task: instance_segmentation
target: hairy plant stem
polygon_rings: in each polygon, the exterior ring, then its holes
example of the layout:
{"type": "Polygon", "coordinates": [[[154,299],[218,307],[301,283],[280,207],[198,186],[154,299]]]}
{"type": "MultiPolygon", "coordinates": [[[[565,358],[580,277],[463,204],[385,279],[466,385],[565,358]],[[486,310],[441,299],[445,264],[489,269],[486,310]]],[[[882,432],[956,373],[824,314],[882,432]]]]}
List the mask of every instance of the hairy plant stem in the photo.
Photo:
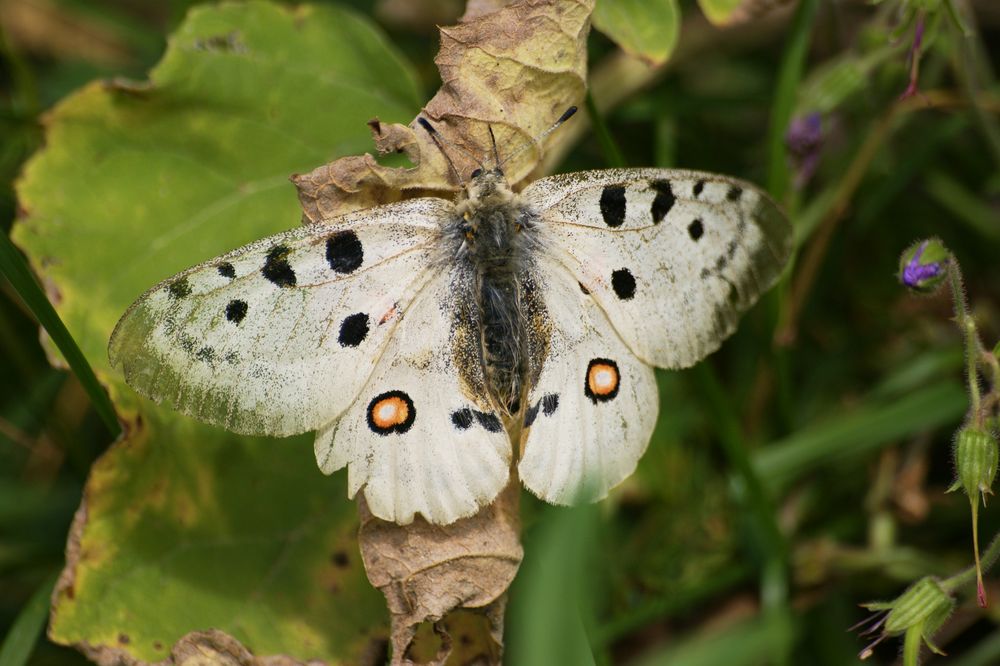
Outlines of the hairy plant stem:
{"type": "Polygon", "coordinates": [[[980,390],[978,382],[978,360],[982,347],[979,340],[974,319],[969,313],[960,267],[954,255],[950,253],[947,264],[948,279],[951,292],[956,322],[963,332],[965,349],[967,380],[971,406],[971,419],[973,427],[983,428],[980,390]]]}
{"type": "MultiPolygon", "coordinates": [[[[954,592],[976,579],[977,575],[977,566],[971,566],[958,573],[942,581],[941,585],[943,589],[949,592],[954,592]]],[[[983,552],[981,556],[981,569],[988,571],[996,561],[1000,553],[1000,533],[996,533],[989,545],[983,552]]]]}

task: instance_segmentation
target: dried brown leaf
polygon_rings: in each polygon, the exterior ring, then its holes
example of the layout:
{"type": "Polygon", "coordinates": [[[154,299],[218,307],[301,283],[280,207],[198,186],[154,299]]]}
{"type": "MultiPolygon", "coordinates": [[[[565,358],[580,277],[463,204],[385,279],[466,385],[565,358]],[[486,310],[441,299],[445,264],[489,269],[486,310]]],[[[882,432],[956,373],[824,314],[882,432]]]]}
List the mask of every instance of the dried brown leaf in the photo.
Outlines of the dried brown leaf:
{"type": "MultiPolygon", "coordinates": [[[[536,137],[584,96],[586,75],[586,41],[594,0],[522,0],[505,5],[498,1],[471,2],[461,24],[441,29],[441,48],[436,60],[444,84],[421,113],[453,147],[446,150],[462,176],[480,165],[467,152],[491,164],[489,129],[495,134],[507,177],[514,188],[523,183],[538,165],[544,147],[536,137]]],[[[519,483],[515,477],[497,500],[474,516],[447,526],[432,525],[419,518],[407,527],[374,518],[359,493],[360,547],[369,581],[385,595],[392,622],[393,664],[411,663],[412,658],[428,664],[500,663],[506,592],[519,567],[522,556],[518,511],[519,483]]],[[[414,121],[408,126],[382,123],[375,119],[369,123],[379,153],[405,153],[413,168],[382,167],[370,154],[341,159],[294,178],[307,222],[317,222],[353,210],[415,196],[450,196],[457,188],[445,158],[428,133],[414,121]]]]}
{"type": "Polygon", "coordinates": [[[515,477],[493,504],[471,517],[446,526],[433,525],[419,518],[409,525],[401,526],[373,517],[359,493],[360,547],[369,580],[385,595],[392,622],[393,664],[404,664],[420,624],[427,622],[437,623],[436,629],[444,634],[442,648],[433,664],[458,663],[448,661],[452,640],[461,632],[463,644],[483,646],[476,656],[486,655],[487,663],[498,663],[502,638],[506,591],[517,571],[523,555],[518,514],[519,482],[515,477]],[[478,609],[488,622],[479,624],[469,622],[457,609],[478,609]]]}
{"type": "MultiPolygon", "coordinates": [[[[435,59],[444,84],[421,112],[449,142],[462,148],[448,151],[463,176],[479,165],[461,150],[486,157],[490,149],[488,128],[492,126],[502,153],[509,155],[525,144],[530,144],[570,106],[580,102],[586,87],[586,39],[594,0],[520,0],[489,14],[481,14],[459,25],[441,29],[441,48],[435,59]]],[[[305,174],[293,176],[307,222],[315,222],[351,211],[414,196],[448,196],[458,188],[439,149],[415,120],[408,126],[375,122],[370,123],[378,151],[382,153],[404,153],[414,166],[410,168],[383,167],[370,155],[342,158],[305,174]]],[[[541,158],[543,146],[534,142],[533,149],[522,152],[504,166],[509,182],[516,187],[527,179],[541,158]]]]}

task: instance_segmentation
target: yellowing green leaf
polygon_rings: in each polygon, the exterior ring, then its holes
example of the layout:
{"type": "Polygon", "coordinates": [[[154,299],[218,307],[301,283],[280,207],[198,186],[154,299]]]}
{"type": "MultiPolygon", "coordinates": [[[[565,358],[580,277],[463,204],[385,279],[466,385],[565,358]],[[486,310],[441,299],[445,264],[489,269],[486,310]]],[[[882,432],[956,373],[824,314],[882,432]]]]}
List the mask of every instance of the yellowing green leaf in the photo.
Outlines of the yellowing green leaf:
{"type": "Polygon", "coordinates": [[[343,475],[323,477],[315,464],[308,436],[280,441],[240,438],[166,412],[138,399],[108,365],[106,345],[114,324],[138,294],[173,273],[261,236],[298,225],[302,214],[288,175],[371,146],[366,121],[376,115],[391,120],[412,118],[421,104],[414,75],[380,33],[366,20],[342,8],[301,6],[292,10],[264,2],[204,6],[194,10],[170,40],[166,54],[145,83],[105,82],[91,84],[57,105],[47,119],[46,147],[31,160],[17,189],[25,215],[12,233],[45,285],[63,320],[130,425],[125,439],[115,444],[94,468],[71,539],[69,561],[58,590],[50,632],[55,641],[78,646],[93,657],[146,662],[166,659],[172,648],[191,649],[193,641],[176,642],[187,634],[217,628],[233,636],[253,653],[352,664],[379,647],[387,634],[384,602],[366,580],[357,550],[355,505],[347,499],[343,475]]]}
{"type": "Polygon", "coordinates": [[[796,0],[698,0],[698,3],[705,15],[712,24],[722,27],[743,23],[781,7],[793,4],[796,0]]]}
{"type": "Polygon", "coordinates": [[[240,438],[152,408],[145,411],[143,425],[113,447],[94,467],[70,537],[66,567],[57,588],[49,635],[57,642],[80,646],[90,657],[154,663],[167,657],[177,642],[190,632],[217,629],[233,637],[257,655],[288,654],[302,661],[312,658],[338,664],[357,664],[362,654],[385,641],[386,611],[380,594],[367,582],[356,543],[357,520],[354,503],[347,501],[343,474],[327,479],[318,472],[311,454],[309,436],[278,442],[261,438],[240,438]]]}
{"type": "Polygon", "coordinates": [[[678,40],[681,16],[676,0],[598,0],[593,15],[594,26],[613,40],[624,50],[652,64],[660,64],[668,60],[678,40]]]}

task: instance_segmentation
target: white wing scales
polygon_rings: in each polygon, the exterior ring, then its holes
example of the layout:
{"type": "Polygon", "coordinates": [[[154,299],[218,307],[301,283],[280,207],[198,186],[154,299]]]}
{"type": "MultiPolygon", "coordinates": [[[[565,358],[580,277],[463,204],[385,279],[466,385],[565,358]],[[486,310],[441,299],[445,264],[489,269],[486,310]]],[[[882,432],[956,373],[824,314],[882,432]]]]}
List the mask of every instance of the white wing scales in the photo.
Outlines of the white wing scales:
{"type": "Polygon", "coordinates": [[[111,338],[109,353],[113,365],[121,368],[129,384],[146,396],[196,418],[240,433],[285,436],[321,427],[347,408],[369,375],[408,301],[425,278],[438,232],[436,219],[453,208],[444,200],[422,199],[340,218],[332,225],[312,225],[269,237],[184,272],[149,290],[124,315],[111,338]]]}
{"type": "Polygon", "coordinates": [[[490,503],[508,482],[512,446],[500,416],[493,408],[484,386],[478,350],[478,323],[471,299],[464,298],[472,285],[458,270],[436,276],[408,308],[373,375],[344,417],[318,431],[315,446],[319,466],[326,474],[348,465],[350,496],[362,489],[370,509],[377,517],[408,525],[417,511],[433,523],[446,524],[475,513],[480,507],[490,503]]]}
{"type": "Polygon", "coordinates": [[[562,504],[602,498],[613,487],[630,475],[649,442],[658,412],[657,390],[653,370],[634,355],[622,341],[592,297],[583,293],[574,278],[564,268],[545,261],[539,269],[539,283],[545,285],[543,297],[551,328],[548,351],[537,381],[529,392],[525,420],[527,431],[518,468],[521,480],[531,491],[546,501],[562,504]]]}
{"type": "Polygon", "coordinates": [[[657,169],[622,169],[561,175],[536,181],[522,195],[540,212],[546,241],[554,257],[566,265],[584,287],[590,291],[633,352],[649,364],[669,368],[688,367],[716,349],[734,331],[738,317],[777,279],[791,251],[791,227],[768,197],[748,183],[711,174],[657,169]]]}

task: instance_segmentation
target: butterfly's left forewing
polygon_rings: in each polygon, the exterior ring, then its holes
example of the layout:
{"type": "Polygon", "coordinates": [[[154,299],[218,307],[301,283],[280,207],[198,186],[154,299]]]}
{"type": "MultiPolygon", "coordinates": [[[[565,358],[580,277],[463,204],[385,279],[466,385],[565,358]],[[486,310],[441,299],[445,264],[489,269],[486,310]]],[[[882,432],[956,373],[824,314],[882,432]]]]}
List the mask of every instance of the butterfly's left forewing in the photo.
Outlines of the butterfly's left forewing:
{"type": "Polygon", "coordinates": [[[368,377],[411,298],[430,275],[441,217],[452,213],[452,203],[438,199],[419,199],[344,216],[326,224],[311,225],[266,238],[183,272],[147,291],[123,316],[111,338],[109,353],[113,365],[122,369],[128,383],[140,393],[194,417],[245,434],[284,436],[315,429],[328,423],[350,405],[368,377]]]}

